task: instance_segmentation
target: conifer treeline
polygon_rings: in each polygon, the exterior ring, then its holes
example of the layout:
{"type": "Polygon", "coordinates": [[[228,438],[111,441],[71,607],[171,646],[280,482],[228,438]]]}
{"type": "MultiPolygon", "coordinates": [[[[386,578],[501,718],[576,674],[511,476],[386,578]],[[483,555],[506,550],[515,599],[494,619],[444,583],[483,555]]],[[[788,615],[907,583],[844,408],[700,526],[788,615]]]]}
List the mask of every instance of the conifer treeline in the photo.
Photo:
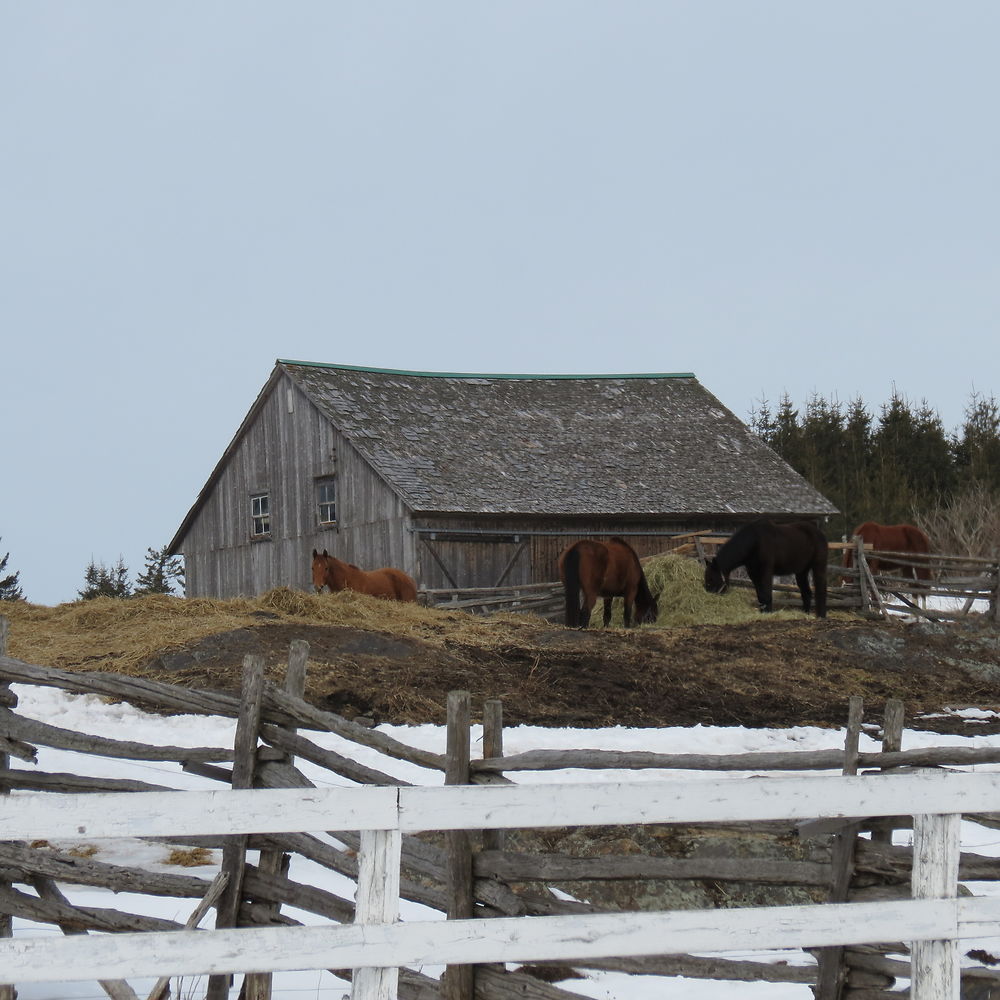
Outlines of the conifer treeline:
{"type": "Polygon", "coordinates": [[[895,392],[875,416],[859,397],[845,405],[814,394],[800,414],[786,393],[773,414],[766,400],[751,414],[751,429],[842,511],[827,524],[827,535],[834,539],[846,534],[866,519],[887,523],[913,522],[967,495],[974,494],[1000,499],[1000,407],[995,398],[972,393],[960,429],[947,433],[938,414],[925,400],[915,406],[895,392]]]}

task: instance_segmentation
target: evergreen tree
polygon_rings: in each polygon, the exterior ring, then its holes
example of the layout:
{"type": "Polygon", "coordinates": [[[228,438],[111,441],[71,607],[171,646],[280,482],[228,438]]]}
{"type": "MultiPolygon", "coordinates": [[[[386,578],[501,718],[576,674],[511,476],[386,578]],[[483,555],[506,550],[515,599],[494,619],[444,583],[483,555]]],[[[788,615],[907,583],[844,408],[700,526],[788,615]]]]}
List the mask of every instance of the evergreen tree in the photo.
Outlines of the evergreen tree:
{"type": "Polygon", "coordinates": [[[954,455],[957,477],[965,489],[980,486],[991,492],[1000,492],[1000,406],[994,396],[986,398],[974,392],[966,409],[961,438],[954,440],[954,455]]]}
{"type": "Polygon", "coordinates": [[[787,393],[782,396],[773,424],[773,432],[772,439],[769,443],[773,449],[798,471],[800,471],[803,447],[802,434],[798,419],[799,413],[793,406],[790,398],[787,393]]]}
{"type": "MultiPolygon", "coordinates": [[[[841,510],[844,506],[846,491],[845,466],[846,439],[843,414],[839,402],[830,402],[815,393],[808,402],[801,426],[801,452],[800,465],[796,468],[813,486],[841,510]]],[[[839,518],[831,524],[831,532],[840,533],[844,530],[839,518]]]]}
{"type": "Polygon", "coordinates": [[[749,426],[752,432],[770,447],[774,448],[774,438],[776,431],[776,422],[771,413],[768,401],[765,397],[760,402],[760,406],[751,410],[749,426]]]}
{"type": "Polygon", "coordinates": [[[906,399],[894,391],[889,403],[883,405],[878,425],[873,436],[873,508],[867,517],[887,524],[912,520],[913,509],[928,505],[950,492],[954,481],[948,440],[938,415],[924,401],[916,412],[906,399]]]}
{"type": "Polygon", "coordinates": [[[873,439],[872,416],[860,397],[855,397],[848,406],[845,417],[844,438],[845,493],[842,504],[838,504],[843,512],[843,535],[849,536],[858,525],[867,519],[872,502],[872,445],[873,439]]]}
{"type": "Polygon", "coordinates": [[[85,572],[85,588],[77,593],[81,600],[87,600],[102,596],[117,598],[128,598],[132,592],[130,583],[128,579],[128,570],[121,556],[115,566],[109,569],[103,563],[97,564],[92,559],[85,572]]]}
{"type": "Polygon", "coordinates": [[[9,552],[0,557],[0,601],[10,601],[23,600],[24,596],[19,584],[19,571],[3,576],[4,572],[6,568],[9,557],[9,552]]]}
{"type": "Polygon", "coordinates": [[[135,597],[146,594],[175,594],[174,581],[178,583],[182,594],[184,586],[184,569],[180,559],[169,555],[167,544],[160,549],[147,548],[145,570],[136,577],[135,597]]]}

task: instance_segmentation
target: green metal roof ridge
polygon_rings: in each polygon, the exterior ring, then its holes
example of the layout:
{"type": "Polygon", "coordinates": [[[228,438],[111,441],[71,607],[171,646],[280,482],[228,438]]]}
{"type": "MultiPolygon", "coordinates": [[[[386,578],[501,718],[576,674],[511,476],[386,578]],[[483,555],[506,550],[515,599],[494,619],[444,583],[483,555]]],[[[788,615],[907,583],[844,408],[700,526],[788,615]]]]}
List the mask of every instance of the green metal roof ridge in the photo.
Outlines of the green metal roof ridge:
{"type": "Polygon", "coordinates": [[[508,379],[513,380],[540,380],[559,379],[563,380],[630,379],[680,378],[695,378],[694,372],[667,373],[574,374],[510,374],[437,372],[402,370],[343,364],[325,363],[283,359],[276,360],[278,364],[393,375],[427,377],[508,379]]]}

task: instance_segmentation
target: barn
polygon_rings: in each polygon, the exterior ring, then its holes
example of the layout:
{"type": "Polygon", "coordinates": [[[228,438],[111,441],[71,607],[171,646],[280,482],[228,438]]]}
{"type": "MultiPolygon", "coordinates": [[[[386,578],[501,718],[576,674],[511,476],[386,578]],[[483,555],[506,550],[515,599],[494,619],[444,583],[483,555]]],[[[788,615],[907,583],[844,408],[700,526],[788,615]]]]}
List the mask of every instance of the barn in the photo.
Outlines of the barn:
{"type": "Polygon", "coordinates": [[[569,541],[585,536],[624,535],[642,555],[665,549],[676,534],[701,529],[726,531],[759,516],[824,518],[837,510],[760,440],[690,374],[580,375],[496,375],[417,372],[280,360],[169,544],[171,554],[184,556],[188,597],[250,596],[280,585],[309,588],[311,549],[324,550],[366,569],[392,564],[409,572],[423,589],[489,587],[556,580],[556,556],[569,541]]]}

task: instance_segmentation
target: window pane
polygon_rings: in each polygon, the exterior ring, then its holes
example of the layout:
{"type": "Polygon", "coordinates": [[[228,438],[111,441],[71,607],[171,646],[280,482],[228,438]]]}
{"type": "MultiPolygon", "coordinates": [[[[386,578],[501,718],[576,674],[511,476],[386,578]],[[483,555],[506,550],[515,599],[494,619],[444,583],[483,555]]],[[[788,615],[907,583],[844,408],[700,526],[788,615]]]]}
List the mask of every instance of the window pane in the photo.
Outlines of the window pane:
{"type": "Polygon", "coordinates": [[[336,522],[336,491],[334,479],[325,479],[316,481],[316,491],[319,523],[323,524],[336,522]]]}

